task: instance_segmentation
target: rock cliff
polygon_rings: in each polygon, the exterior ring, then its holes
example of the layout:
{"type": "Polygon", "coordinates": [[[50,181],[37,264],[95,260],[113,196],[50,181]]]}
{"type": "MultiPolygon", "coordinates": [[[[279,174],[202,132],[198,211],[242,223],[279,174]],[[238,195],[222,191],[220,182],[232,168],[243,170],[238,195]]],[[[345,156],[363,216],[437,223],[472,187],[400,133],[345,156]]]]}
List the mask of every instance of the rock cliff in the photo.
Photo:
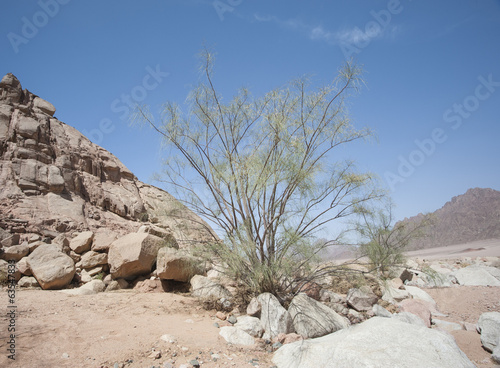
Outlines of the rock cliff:
{"type": "Polygon", "coordinates": [[[114,155],[92,142],[75,129],[54,117],[55,106],[23,88],[18,79],[10,73],[3,77],[0,83],[0,227],[11,233],[36,233],[53,237],[62,232],[107,229],[123,234],[137,230],[142,222],[149,221],[170,229],[181,247],[188,246],[191,241],[197,242],[211,239],[213,233],[204,221],[185,207],[168,193],[158,188],[141,182],[114,155]]]}

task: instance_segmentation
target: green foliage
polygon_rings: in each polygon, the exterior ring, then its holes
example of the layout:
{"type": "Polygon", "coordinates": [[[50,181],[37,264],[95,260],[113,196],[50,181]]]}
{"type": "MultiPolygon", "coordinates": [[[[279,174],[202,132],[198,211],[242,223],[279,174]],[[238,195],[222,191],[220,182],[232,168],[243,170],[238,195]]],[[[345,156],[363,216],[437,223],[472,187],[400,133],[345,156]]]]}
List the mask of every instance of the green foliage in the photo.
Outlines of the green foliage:
{"type": "Polygon", "coordinates": [[[329,222],[352,215],[356,207],[379,195],[371,186],[372,174],[356,172],[353,161],[343,161],[333,156],[334,152],[348,143],[371,136],[367,129],[357,130],[352,126],[346,111],[346,97],[360,85],[360,69],[352,62],[346,63],[332,82],[323,88],[312,90],[308,78],[297,79],[258,98],[254,98],[244,87],[227,103],[213,85],[213,54],[205,50],[202,54],[201,81],[191,92],[188,99],[188,112],[184,113],[179,105],[167,101],[158,122],[146,107],[138,107],[134,119],[147,123],[163,136],[165,145],[169,151],[163,181],[170,186],[177,198],[208,221],[224,239],[204,249],[211,252],[206,258],[226,265],[229,276],[246,284],[256,293],[267,291],[277,295],[286,293],[294,279],[302,277],[311,271],[314,258],[329,243],[314,244],[314,236],[329,222]]]}
{"type": "Polygon", "coordinates": [[[404,265],[405,261],[404,252],[411,239],[423,236],[423,229],[430,224],[431,219],[428,215],[424,216],[422,221],[417,225],[411,227],[401,221],[393,225],[392,203],[390,202],[382,209],[375,209],[359,208],[358,212],[360,219],[356,225],[356,231],[362,240],[359,246],[359,252],[361,257],[367,257],[374,269],[384,273],[389,271],[391,267],[404,265]]]}

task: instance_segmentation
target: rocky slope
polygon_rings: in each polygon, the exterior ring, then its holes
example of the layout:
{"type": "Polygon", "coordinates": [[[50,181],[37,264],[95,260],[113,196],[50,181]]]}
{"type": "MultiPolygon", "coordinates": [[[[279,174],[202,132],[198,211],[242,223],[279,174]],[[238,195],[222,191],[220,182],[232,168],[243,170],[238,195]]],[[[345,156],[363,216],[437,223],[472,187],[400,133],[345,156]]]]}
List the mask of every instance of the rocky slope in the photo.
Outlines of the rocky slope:
{"type": "MultiPolygon", "coordinates": [[[[443,246],[455,244],[460,244],[474,241],[500,238],[500,192],[492,189],[475,188],[468,190],[465,194],[454,197],[441,208],[435,211],[432,215],[434,223],[425,229],[425,237],[416,239],[409,245],[409,249],[418,249],[443,246]]],[[[402,222],[411,226],[420,223],[424,215],[420,214],[410,218],[405,218],[402,222]]]]}
{"type": "Polygon", "coordinates": [[[113,230],[122,235],[140,227],[141,221],[150,221],[171,229],[181,247],[192,241],[206,240],[212,237],[212,232],[204,221],[182,205],[167,192],[141,182],[112,154],[91,142],[77,130],[53,117],[56,110],[53,105],[23,88],[14,75],[8,74],[0,81],[0,227],[11,233],[36,233],[53,237],[62,232],[105,229],[113,230]]]}

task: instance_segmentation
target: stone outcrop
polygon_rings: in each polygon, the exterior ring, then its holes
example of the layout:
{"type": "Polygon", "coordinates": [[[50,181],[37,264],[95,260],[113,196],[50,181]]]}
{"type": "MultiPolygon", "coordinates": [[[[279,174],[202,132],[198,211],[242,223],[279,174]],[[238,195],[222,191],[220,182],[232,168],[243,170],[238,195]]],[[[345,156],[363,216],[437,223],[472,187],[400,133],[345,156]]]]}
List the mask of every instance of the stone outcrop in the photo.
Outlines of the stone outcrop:
{"type": "Polygon", "coordinates": [[[213,233],[205,222],[166,192],[141,182],[115,156],[92,142],[75,129],[54,117],[55,109],[53,105],[25,89],[14,75],[8,74],[0,81],[0,189],[0,227],[12,233],[40,233],[44,231],[53,238],[60,232],[94,230],[104,227],[123,235],[140,227],[142,221],[154,221],[159,228],[169,228],[180,247],[186,247],[190,244],[213,239],[213,233]]]}

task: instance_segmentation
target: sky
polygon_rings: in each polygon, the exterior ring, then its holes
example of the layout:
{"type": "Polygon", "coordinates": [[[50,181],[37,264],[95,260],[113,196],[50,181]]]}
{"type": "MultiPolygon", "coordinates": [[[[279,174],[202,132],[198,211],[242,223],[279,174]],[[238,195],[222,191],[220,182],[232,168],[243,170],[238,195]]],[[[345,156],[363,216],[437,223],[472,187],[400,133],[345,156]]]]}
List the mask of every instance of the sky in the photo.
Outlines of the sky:
{"type": "Polygon", "coordinates": [[[130,106],[137,103],[150,105],[154,112],[165,101],[184,102],[190,90],[198,81],[198,54],[206,45],[216,52],[215,81],[218,90],[229,100],[240,86],[248,87],[256,97],[301,76],[310,74],[318,85],[327,84],[334,78],[339,67],[350,57],[363,66],[365,86],[350,101],[350,115],[356,128],[368,127],[375,132],[376,139],[352,144],[341,154],[357,162],[359,170],[375,173],[396,204],[395,215],[398,219],[436,210],[452,198],[474,187],[500,189],[500,1],[496,0],[382,1],[366,0],[312,1],[286,0],[167,0],[163,1],[97,0],[8,1],[1,2],[2,18],[0,25],[0,77],[11,71],[20,81],[22,86],[54,105],[58,119],[74,127],[119,158],[140,180],[150,183],[153,174],[161,170],[162,151],[159,137],[151,130],[131,125],[129,121],[130,106]]]}

